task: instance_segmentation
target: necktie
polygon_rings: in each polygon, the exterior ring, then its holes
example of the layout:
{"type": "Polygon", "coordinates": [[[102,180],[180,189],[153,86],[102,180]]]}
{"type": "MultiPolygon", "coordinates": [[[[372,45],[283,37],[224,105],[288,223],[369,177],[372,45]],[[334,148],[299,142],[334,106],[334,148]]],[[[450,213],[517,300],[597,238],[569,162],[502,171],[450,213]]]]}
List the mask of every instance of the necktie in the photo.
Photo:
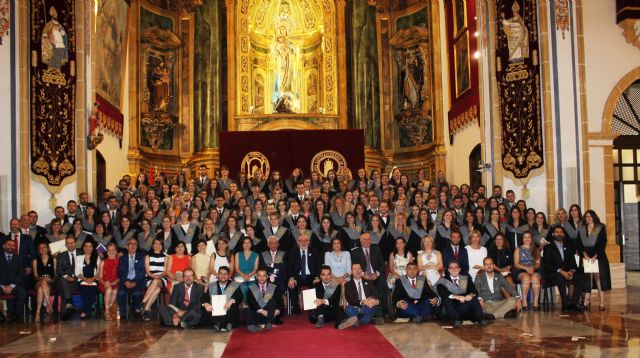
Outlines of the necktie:
{"type": "Polygon", "coordinates": [[[360,281],[357,286],[358,299],[362,302],[363,296],[362,281],[360,281]]]}
{"type": "Polygon", "coordinates": [[[303,196],[299,196],[299,200],[302,201],[303,201],[303,196]]]}
{"type": "Polygon", "coordinates": [[[454,247],[454,256],[457,261],[458,259],[458,247],[456,247],[458,246],[454,247]]]}
{"type": "Polygon", "coordinates": [[[191,287],[192,286],[187,287],[186,285],[185,288],[185,295],[184,300],[183,302],[186,307],[188,307],[190,303],[190,295],[189,290],[191,287]]]}
{"type": "Polygon", "coordinates": [[[366,271],[368,274],[372,274],[373,272],[373,270],[371,266],[370,258],[369,253],[369,249],[364,249],[366,261],[367,268],[366,266],[366,271]]]}
{"type": "Polygon", "coordinates": [[[226,287],[226,285],[224,286],[221,285],[220,288],[221,293],[223,294],[226,287]]]}
{"type": "Polygon", "coordinates": [[[266,288],[265,286],[267,285],[261,284],[260,287],[260,291],[263,298],[266,292],[266,288]]]}
{"type": "Polygon", "coordinates": [[[127,278],[131,280],[134,278],[135,278],[135,262],[134,260],[135,256],[131,255],[129,257],[129,267],[128,274],[127,278]]]}
{"type": "Polygon", "coordinates": [[[112,221],[115,221],[115,211],[112,211],[111,213],[111,217],[112,221]]]}
{"type": "Polygon", "coordinates": [[[75,257],[73,253],[70,253],[70,258],[72,270],[73,268],[75,271],[75,257]]]}
{"type": "Polygon", "coordinates": [[[306,251],[304,250],[302,251],[301,260],[301,280],[304,281],[306,280],[307,274],[307,268],[306,270],[307,264],[307,260],[306,251]]]}
{"type": "Polygon", "coordinates": [[[10,263],[12,259],[12,254],[8,254],[7,257],[7,262],[10,263]]]}
{"type": "Polygon", "coordinates": [[[455,285],[458,286],[459,286],[458,283],[458,279],[456,278],[454,279],[453,280],[455,285]]]}
{"type": "Polygon", "coordinates": [[[14,240],[15,244],[16,252],[19,252],[19,236],[18,234],[14,234],[14,240]]]}
{"type": "Polygon", "coordinates": [[[415,280],[411,280],[412,289],[413,288],[415,288],[415,280]]]}

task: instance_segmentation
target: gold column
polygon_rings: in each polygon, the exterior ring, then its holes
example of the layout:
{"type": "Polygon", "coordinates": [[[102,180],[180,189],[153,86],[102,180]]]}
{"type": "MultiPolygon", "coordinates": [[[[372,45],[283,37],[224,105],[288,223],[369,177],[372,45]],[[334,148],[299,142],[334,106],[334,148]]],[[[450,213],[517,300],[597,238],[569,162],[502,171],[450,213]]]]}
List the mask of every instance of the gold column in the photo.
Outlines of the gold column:
{"type": "Polygon", "coordinates": [[[89,72],[85,71],[87,55],[91,53],[91,46],[81,46],[82,44],[89,43],[90,36],[86,36],[91,31],[85,31],[85,18],[90,18],[91,11],[91,7],[85,5],[85,0],[76,0],[75,8],[76,12],[76,70],[77,77],[76,82],[75,127],[76,175],[75,173],[77,193],[87,192],[87,157],[88,153],[86,141],[86,129],[87,117],[85,112],[85,108],[87,104],[86,95],[86,87],[87,79],[84,74],[89,72]],[[87,47],[87,53],[83,50],[87,47]]]}
{"type": "MultiPolygon", "coordinates": [[[[20,184],[18,192],[20,200],[20,209],[22,213],[28,212],[31,206],[30,201],[30,178],[31,174],[30,165],[30,126],[29,122],[30,108],[29,104],[30,100],[29,85],[21,85],[19,93],[19,121],[20,149],[19,180],[20,184]]],[[[30,40],[28,27],[29,19],[29,2],[25,1],[18,1],[18,5],[19,28],[17,37],[19,53],[19,80],[21,84],[26,84],[30,83],[28,46],[30,40]]]]}
{"type": "MultiPolygon", "coordinates": [[[[492,167],[494,180],[492,185],[503,185],[504,170],[502,166],[502,134],[501,129],[502,127],[500,115],[501,111],[500,104],[499,91],[495,74],[490,80],[490,85],[492,88],[492,103],[491,114],[496,114],[487,120],[492,122],[493,131],[491,139],[493,143],[493,160],[492,167]]],[[[496,7],[495,0],[490,0],[487,10],[488,15],[487,20],[489,23],[489,33],[485,35],[491,37],[489,52],[489,65],[496,71],[496,43],[495,39],[497,36],[496,7]]]]}
{"type": "Polygon", "coordinates": [[[140,172],[140,164],[141,160],[139,132],[138,109],[139,80],[138,75],[139,43],[139,29],[138,25],[140,13],[139,6],[139,0],[133,0],[130,5],[128,31],[129,44],[128,48],[129,52],[127,62],[129,73],[129,90],[128,94],[129,102],[129,116],[128,120],[129,134],[129,149],[127,155],[129,166],[129,173],[136,173],[140,172]]]}
{"type": "MultiPolygon", "coordinates": [[[[339,104],[340,128],[344,129],[348,128],[348,120],[347,83],[347,74],[346,67],[347,69],[346,48],[346,29],[345,18],[346,4],[348,0],[336,0],[337,26],[338,51],[339,85],[338,90],[339,104]]],[[[355,0],[359,2],[363,0],[355,0]]]]}
{"type": "Polygon", "coordinates": [[[434,62],[434,81],[435,105],[433,109],[433,118],[440,119],[440,124],[436,123],[434,133],[434,138],[435,144],[434,151],[436,176],[439,170],[446,174],[446,154],[444,124],[446,117],[444,107],[442,91],[436,89],[443,89],[442,78],[445,75],[442,70],[441,58],[442,44],[447,42],[441,40],[443,35],[440,32],[440,6],[444,6],[443,1],[430,1],[431,8],[429,12],[431,16],[432,22],[431,26],[433,43],[432,47],[434,62]]]}
{"type": "Polygon", "coordinates": [[[575,22],[577,29],[578,72],[580,91],[580,113],[581,121],[580,126],[582,138],[581,143],[582,150],[583,174],[584,191],[583,202],[583,206],[587,208],[591,206],[590,190],[591,186],[590,171],[588,136],[588,120],[589,120],[587,104],[586,71],[585,55],[584,36],[583,9],[583,0],[576,0],[575,22]]]}
{"type": "Polygon", "coordinates": [[[228,130],[232,131],[236,130],[235,118],[236,114],[236,48],[236,35],[235,37],[236,29],[235,19],[236,5],[236,0],[226,0],[227,28],[227,94],[228,130]]]}

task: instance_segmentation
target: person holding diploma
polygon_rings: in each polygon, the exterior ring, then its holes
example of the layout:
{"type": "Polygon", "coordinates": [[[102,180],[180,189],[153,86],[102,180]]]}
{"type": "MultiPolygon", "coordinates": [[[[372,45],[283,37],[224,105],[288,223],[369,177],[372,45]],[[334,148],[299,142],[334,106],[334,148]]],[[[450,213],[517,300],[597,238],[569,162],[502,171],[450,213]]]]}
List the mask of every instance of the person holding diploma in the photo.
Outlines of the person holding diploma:
{"type": "Polygon", "coordinates": [[[75,272],[76,258],[79,254],[79,250],[76,249],[75,238],[72,236],[68,236],[65,240],[65,246],[68,250],[57,255],[56,270],[56,288],[60,296],[61,306],[60,319],[64,321],[69,318],[74,307],[73,306],[71,300],[71,293],[77,290],[79,284],[75,272]]]}
{"type": "Polygon", "coordinates": [[[411,260],[406,267],[406,275],[402,275],[395,281],[395,285],[392,296],[393,305],[398,309],[398,317],[411,318],[414,323],[419,323],[426,322],[429,318],[432,306],[436,306],[438,302],[437,296],[430,286],[425,276],[418,276],[419,270],[417,264],[411,260]]]}
{"type": "Polygon", "coordinates": [[[282,301],[279,295],[275,284],[268,282],[267,271],[263,268],[258,268],[256,275],[256,283],[250,285],[247,295],[247,307],[242,310],[242,314],[247,324],[248,331],[252,333],[256,333],[263,330],[261,324],[265,324],[264,330],[268,331],[272,329],[272,326],[284,310],[280,303],[282,301]]]}
{"type": "Polygon", "coordinates": [[[607,241],[606,230],[606,226],[602,224],[596,213],[592,210],[587,210],[584,215],[584,225],[579,226],[578,231],[578,242],[579,250],[582,261],[582,267],[588,261],[593,264],[597,262],[598,272],[590,274],[586,277],[584,284],[585,293],[584,306],[588,308],[590,304],[590,294],[592,287],[595,280],[600,300],[599,311],[605,311],[604,300],[604,291],[611,290],[611,279],[610,268],[606,252],[607,241]]]}
{"type": "Polygon", "coordinates": [[[203,294],[202,313],[199,326],[212,326],[217,331],[227,332],[239,326],[239,307],[243,300],[242,292],[240,288],[240,284],[230,279],[230,267],[223,266],[218,269],[218,280],[209,284],[209,294],[203,294]],[[212,315],[213,308],[211,295],[224,295],[226,302],[224,306],[225,315],[212,315]]]}
{"type": "Polygon", "coordinates": [[[202,314],[200,309],[203,290],[200,285],[194,284],[195,272],[190,268],[186,268],[183,273],[183,281],[176,284],[172,292],[169,305],[161,305],[158,309],[162,324],[175,327],[180,326],[183,328],[191,328],[196,326],[199,322],[202,314]]]}
{"type": "Polygon", "coordinates": [[[330,266],[322,265],[320,273],[320,281],[314,284],[313,289],[315,289],[316,299],[315,301],[316,307],[309,315],[310,322],[315,324],[317,328],[323,327],[326,322],[335,322],[335,328],[338,328],[339,324],[342,320],[344,315],[343,309],[340,305],[341,295],[341,290],[342,286],[337,282],[333,280],[332,270],[330,266]]]}
{"type": "Polygon", "coordinates": [[[288,260],[288,266],[287,270],[288,278],[288,295],[290,299],[293,314],[296,315],[300,313],[299,300],[297,299],[300,288],[304,286],[309,287],[319,281],[320,266],[322,265],[322,257],[317,251],[310,246],[310,238],[306,235],[300,235],[298,238],[298,249],[291,251],[288,260]]]}

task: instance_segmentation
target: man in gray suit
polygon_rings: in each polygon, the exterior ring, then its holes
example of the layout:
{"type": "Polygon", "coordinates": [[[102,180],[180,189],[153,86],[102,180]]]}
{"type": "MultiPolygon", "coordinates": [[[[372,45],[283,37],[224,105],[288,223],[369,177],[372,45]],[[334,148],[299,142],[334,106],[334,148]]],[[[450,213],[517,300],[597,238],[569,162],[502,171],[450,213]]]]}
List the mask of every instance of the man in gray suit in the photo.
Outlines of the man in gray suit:
{"type": "Polygon", "coordinates": [[[71,293],[78,289],[78,280],[75,274],[75,258],[77,257],[78,253],[75,240],[73,236],[68,236],[65,240],[65,244],[67,251],[59,253],[57,257],[56,274],[57,278],[56,283],[56,287],[59,293],[62,304],[61,307],[61,319],[64,320],[68,319],[73,308],[71,300],[71,293]]]}
{"type": "Polygon", "coordinates": [[[195,327],[199,323],[201,315],[201,301],[203,293],[202,285],[194,284],[194,280],[195,272],[190,268],[186,268],[183,273],[183,281],[174,286],[169,305],[163,305],[158,308],[161,320],[164,325],[177,327],[179,325],[183,328],[195,327]]]}
{"type": "Polygon", "coordinates": [[[484,271],[480,271],[476,277],[474,283],[477,289],[479,296],[478,298],[484,313],[489,314],[493,314],[496,319],[504,318],[507,313],[514,310],[519,311],[521,308],[521,299],[514,287],[504,277],[501,273],[494,271],[494,263],[492,257],[486,257],[483,261],[484,271]],[[502,293],[503,289],[511,295],[511,298],[504,297],[502,293]]]}

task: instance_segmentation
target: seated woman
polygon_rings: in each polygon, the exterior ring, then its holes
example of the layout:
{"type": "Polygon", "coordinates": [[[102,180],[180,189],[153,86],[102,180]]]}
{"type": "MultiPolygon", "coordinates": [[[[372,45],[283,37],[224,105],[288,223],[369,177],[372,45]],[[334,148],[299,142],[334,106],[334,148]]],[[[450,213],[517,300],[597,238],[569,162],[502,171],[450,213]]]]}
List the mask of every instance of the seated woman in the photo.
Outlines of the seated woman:
{"type": "Polygon", "coordinates": [[[435,249],[435,241],[429,236],[427,235],[423,237],[421,242],[422,250],[418,252],[417,259],[418,267],[421,275],[426,277],[429,284],[433,287],[440,278],[443,271],[443,261],[441,253],[435,249]]]}
{"type": "Polygon", "coordinates": [[[203,288],[203,292],[206,293],[208,292],[209,279],[210,276],[209,271],[210,255],[207,254],[207,243],[201,239],[196,242],[197,254],[193,255],[191,259],[191,267],[194,271],[195,274],[194,279],[194,283],[200,284],[203,288]]]}
{"type": "Polygon", "coordinates": [[[106,247],[107,248],[106,257],[99,265],[99,272],[98,276],[100,283],[99,288],[104,297],[104,305],[105,309],[104,316],[105,320],[112,320],[117,319],[117,314],[119,310],[119,307],[116,301],[119,283],[118,270],[119,261],[117,245],[113,242],[109,242],[106,247]]]}
{"type": "Polygon", "coordinates": [[[388,259],[389,265],[389,274],[387,278],[387,282],[389,289],[393,288],[396,280],[400,277],[406,275],[406,268],[408,263],[413,261],[413,256],[411,252],[407,250],[406,243],[405,239],[401,236],[396,238],[395,243],[395,248],[390,254],[388,259]]]}
{"type": "Polygon", "coordinates": [[[162,239],[156,237],[151,244],[151,249],[145,258],[146,283],[147,289],[140,306],[137,311],[142,317],[146,321],[150,320],[147,314],[150,312],[151,307],[160,293],[163,287],[167,286],[166,269],[167,271],[167,256],[164,249],[164,245],[162,239]]]}
{"type": "Polygon", "coordinates": [[[246,297],[249,282],[255,280],[255,275],[258,268],[258,254],[251,250],[253,249],[251,238],[245,237],[241,242],[242,251],[235,254],[235,260],[234,264],[236,269],[235,281],[243,283],[241,287],[244,296],[246,297]]]}
{"type": "Polygon", "coordinates": [[[539,306],[538,303],[541,286],[540,285],[540,273],[539,273],[541,262],[540,252],[533,242],[532,236],[530,232],[526,232],[523,236],[523,244],[514,251],[514,266],[518,269],[517,274],[517,280],[521,283],[523,302],[522,310],[529,310],[527,299],[529,290],[531,285],[533,292],[533,310],[539,310],[539,306]]]}
{"type": "Polygon", "coordinates": [[[510,284],[515,285],[511,272],[513,265],[513,251],[510,247],[508,242],[505,238],[504,234],[498,233],[495,237],[488,252],[488,257],[492,257],[494,264],[494,272],[500,272],[510,284]]]}
{"type": "Polygon", "coordinates": [[[79,288],[82,299],[82,311],[80,318],[84,319],[90,316],[93,310],[93,306],[96,302],[98,286],[97,287],[98,275],[99,259],[93,243],[90,241],[86,241],[82,248],[83,254],[76,257],[75,270],[76,275],[79,281],[79,288]]]}
{"type": "Polygon", "coordinates": [[[51,314],[53,310],[52,304],[49,301],[51,287],[55,279],[55,272],[54,268],[56,267],[55,258],[50,255],[49,247],[47,243],[42,242],[38,245],[36,257],[33,261],[32,266],[34,278],[36,279],[37,301],[36,315],[34,322],[40,322],[42,305],[45,304],[47,314],[51,314]]]}
{"type": "Polygon", "coordinates": [[[169,279],[167,284],[167,288],[170,294],[172,293],[173,287],[176,283],[182,282],[183,278],[183,274],[184,270],[190,267],[191,257],[187,254],[187,250],[186,245],[183,241],[179,241],[175,246],[175,253],[169,256],[167,260],[167,275],[169,279]]]}
{"type": "Polygon", "coordinates": [[[351,257],[349,251],[342,251],[342,242],[340,238],[336,237],[331,240],[332,251],[324,253],[324,264],[331,267],[331,272],[332,278],[337,284],[341,284],[349,278],[351,267],[351,257]]]}
{"type": "Polygon", "coordinates": [[[465,247],[467,251],[469,267],[469,274],[474,281],[476,276],[479,271],[484,271],[483,259],[487,257],[487,249],[481,245],[481,234],[478,230],[473,230],[470,235],[470,245],[465,247]]]}

